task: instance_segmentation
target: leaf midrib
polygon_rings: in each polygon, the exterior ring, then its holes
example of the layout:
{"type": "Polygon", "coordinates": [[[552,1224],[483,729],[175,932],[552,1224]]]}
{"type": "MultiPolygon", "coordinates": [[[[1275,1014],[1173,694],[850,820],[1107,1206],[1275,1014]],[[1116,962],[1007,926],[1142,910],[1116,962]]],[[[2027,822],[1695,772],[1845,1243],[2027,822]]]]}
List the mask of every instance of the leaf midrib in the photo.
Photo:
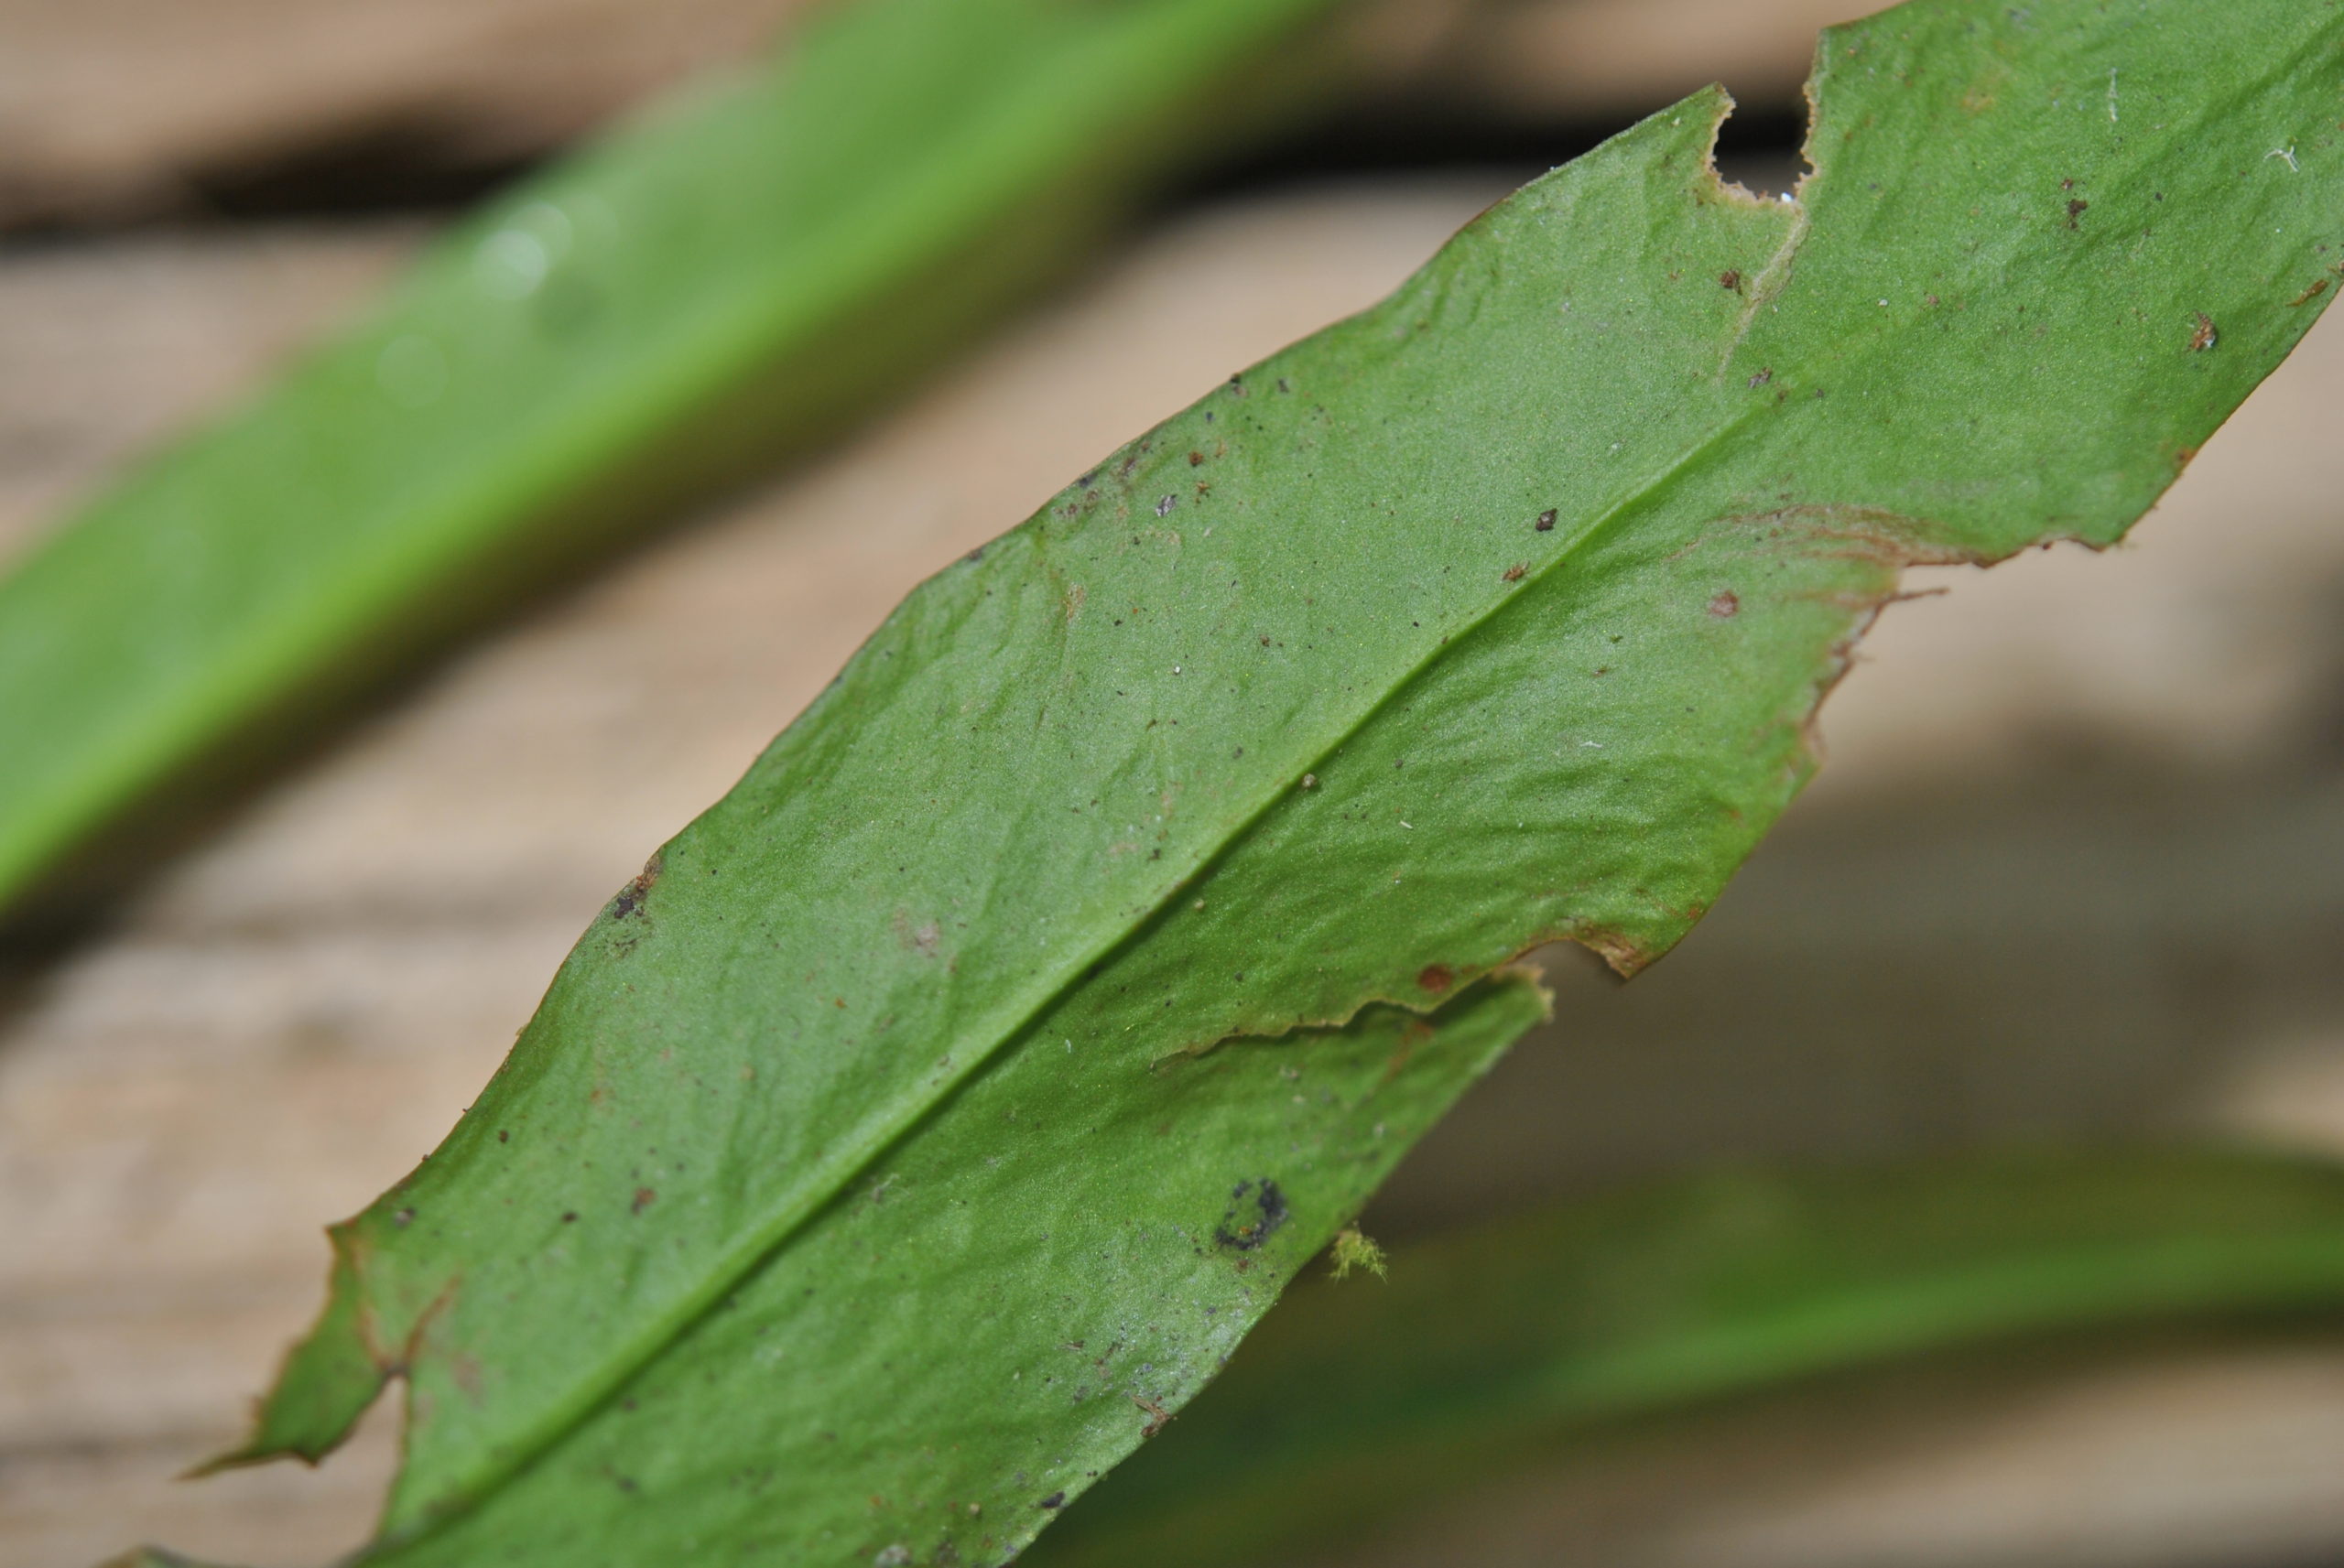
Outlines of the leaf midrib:
{"type": "MultiPolygon", "coordinates": [[[[423,1541],[545,1454],[614,1395],[626,1379],[656,1360],[890,1148],[914,1130],[1043,1015],[1082,983],[1085,972],[1144,932],[1203,871],[1235,847],[1292,790],[1291,779],[1268,788],[1149,903],[1095,946],[1080,949],[1037,996],[1007,1005],[1008,1018],[970,1032],[986,1042],[946,1075],[928,1079],[911,1103],[868,1117],[841,1152],[821,1162],[832,1174],[777,1206],[771,1218],[719,1256],[705,1282],[654,1318],[605,1363],[610,1369],[548,1407],[548,1413],[507,1450],[508,1456],[481,1467],[474,1481],[449,1494],[407,1530],[387,1533],[376,1545],[386,1553],[423,1541]]],[[[1662,469],[1615,502],[1525,577],[1514,592],[1493,598],[1453,633],[1393,678],[1384,690],[1309,756],[1320,766],[1382,715],[1393,702],[1525,593],[1594,544],[1763,410],[1753,402],[1727,416],[1662,469]]],[[[1777,262],[1806,235],[1802,225],[1777,253],[1777,262]]],[[[1365,997],[1346,1019],[1378,1000],[1365,997]]]]}

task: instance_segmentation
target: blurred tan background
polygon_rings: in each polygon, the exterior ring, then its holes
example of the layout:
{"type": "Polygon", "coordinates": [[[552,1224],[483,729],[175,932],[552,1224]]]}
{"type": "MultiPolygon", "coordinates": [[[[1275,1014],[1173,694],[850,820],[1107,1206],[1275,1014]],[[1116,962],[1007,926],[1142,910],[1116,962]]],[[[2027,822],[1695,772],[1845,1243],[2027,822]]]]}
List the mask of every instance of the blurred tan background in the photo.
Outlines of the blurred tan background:
{"type": "MultiPolygon", "coordinates": [[[[1018,520],[1087,461],[1253,358],[1378,297],[1491,199],[1591,136],[1718,76],[1746,102],[1743,178],[1784,184],[1813,30],[1863,0],[1384,0],[1376,103],[1197,194],[851,444],[708,515],[451,660],[266,793],[72,948],[16,964],[0,992],[0,1563],[78,1568],[143,1538],[256,1565],[314,1563],[361,1538],[392,1460],[387,1422],[317,1475],[282,1467],[182,1486],[172,1476],[236,1437],[243,1409],[320,1297],[323,1223],[354,1210],[433,1145],[495,1064],[571,940],[647,851],[722,792],[914,581],[1018,520]]],[[[2344,1149],[2344,319],[2316,331],[2122,549],[1915,575],[1952,592],[1894,607],[1824,718],[1831,764],[1680,953],[1625,989],[1569,952],[1550,955],[1560,1015],[1427,1144],[1368,1220],[1384,1240],[1697,1160],[1869,1155],[2013,1139],[2203,1130],[2344,1149]]],[[[367,297],[461,197],[700,66],[741,58],[794,9],[790,0],[0,0],[0,557],[18,550],[109,470],[227,400],[367,297]]],[[[2344,1343],[2292,1336],[1923,1368],[1631,1434],[1452,1505],[1342,1563],[1696,1568],[2295,1568],[2344,1561],[2344,1343]]]]}

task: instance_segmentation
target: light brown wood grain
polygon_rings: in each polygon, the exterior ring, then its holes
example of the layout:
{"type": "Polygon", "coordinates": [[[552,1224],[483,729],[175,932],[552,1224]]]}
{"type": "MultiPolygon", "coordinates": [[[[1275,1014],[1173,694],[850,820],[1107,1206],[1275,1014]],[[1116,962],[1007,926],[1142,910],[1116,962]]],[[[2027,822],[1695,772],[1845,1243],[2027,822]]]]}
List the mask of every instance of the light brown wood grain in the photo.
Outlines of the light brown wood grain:
{"type": "Polygon", "coordinates": [[[747,59],[802,6],[803,0],[669,0],[654,6],[613,0],[13,0],[0,10],[0,225],[34,220],[103,220],[187,209],[201,178],[374,141],[402,143],[409,158],[492,166],[544,152],[701,67],[747,59]]]}
{"type": "MultiPolygon", "coordinates": [[[[0,8],[0,230],[30,223],[98,223],[202,211],[207,193],[301,165],[331,171],[337,158],[374,164],[367,177],[501,168],[541,155],[701,69],[745,64],[816,2],[796,0],[11,0],[0,8]]],[[[1867,0],[1352,0],[1384,97],[1445,123],[1597,123],[1641,114],[1717,78],[1753,102],[1794,104],[1818,26],[1877,8],[1867,0]]]]}

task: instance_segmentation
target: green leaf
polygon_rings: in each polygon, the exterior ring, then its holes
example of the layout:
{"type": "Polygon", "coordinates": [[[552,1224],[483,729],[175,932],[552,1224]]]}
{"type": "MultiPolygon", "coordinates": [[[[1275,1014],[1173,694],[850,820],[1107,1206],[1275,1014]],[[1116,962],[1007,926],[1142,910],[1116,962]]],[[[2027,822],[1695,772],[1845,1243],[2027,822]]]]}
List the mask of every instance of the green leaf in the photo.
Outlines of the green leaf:
{"type": "Polygon", "coordinates": [[[1723,1173],[1588,1200],[1399,1251],[1389,1284],[1298,1287],[1240,1353],[1224,1379],[1023,1560],[1038,1568],[1235,1568],[1368,1530],[1397,1511],[1552,1453],[1556,1441],[1601,1424],[1891,1358],[2078,1330],[2344,1309],[2344,1172],[2330,1164],[2210,1152],[2027,1152],[1793,1174],[1723,1173]]]}
{"type": "Polygon", "coordinates": [[[1068,268],[1149,183],[1221,147],[1280,102],[1246,74],[1328,0],[855,0],[826,5],[774,68],[689,95],[496,203],[445,238],[384,308],[230,420],[149,462],[33,554],[0,593],[0,907],[111,880],[160,827],[283,741],[288,728],[692,496],[807,447],[1044,278],[1068,268]]]}
{"type": "Polygon", "coordinates": [[[1688,99],[1492,209],[1384,304],[1270,359],[1086,473],[1026,524],[923,585],[726,797],[665,848],[581,939],[505,1066],[437,1154],[336,1235],[334,1302],[288,1366],[246,1457],[322,1452],[392,1375],[409,1384],[407,1456],[374,1560],[399,1564],[656,1560],[762,1550],[804,1563],[999,1559],[1178,1407],[1405,1143],[1530,1015],[1519,988],[1459,992],[1536,942],[1576,938],[1633,970],[1680,936],[1813,768],[1807,722],[1906,562],[1995,558],[2046,536],[2113,541],[2310,323],[2344,240],[2344,155],[2333,133],[2344,16],[2249,0],[2213,35],[2186,1],[2027,11],[1940,0],[1827,34],[1804,200],[1765,203],[1720,185],[1706,159],[1723,95],[1688,99]],[[1427,1043],[1377,1008],[1428,1009],[1456,995],[1427,1043]]]}

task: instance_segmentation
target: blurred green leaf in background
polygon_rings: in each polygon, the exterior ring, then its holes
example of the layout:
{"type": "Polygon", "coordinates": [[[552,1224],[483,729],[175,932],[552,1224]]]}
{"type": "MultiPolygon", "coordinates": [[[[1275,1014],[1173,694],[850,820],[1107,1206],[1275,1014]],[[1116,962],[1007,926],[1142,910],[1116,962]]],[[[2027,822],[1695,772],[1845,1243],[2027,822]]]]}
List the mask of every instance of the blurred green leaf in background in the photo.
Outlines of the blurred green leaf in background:
{"type": "Polygon", "coordinates": [[[1296,109],[1329,60],[1276,49],[1333,0],[842,0],[820,6],[771,67],[697,88],[497,200],[450,233],[378,312],[222,424],[161,454],[96,501],[0,584],[0,913],[47,888],[72,912],[320,712],[692,499],[816,443],[1047,278],[1064,274],[1151,189],[1296,109]]]}
{"type": "Polygon", "coordinates": [[[1041,1568],[1232,1568],[1341,1544],[1432,1498],[1537,1464],[1563,1440],[1733,1395],[1903,1358],[2148,1325],[2314,1321],[2332,1331],[2344,1303],[2344,1173],[2332,1164],[2230,1152],[2130,1149],[1979,1154],[1899,1166],[1711,1173],[1556,1206],[1394,1251],[1389,1289],[1315,1281],[1297,1286],[1239,1353],[1221,1381],[1022,1559],[1041,1568]]]}

